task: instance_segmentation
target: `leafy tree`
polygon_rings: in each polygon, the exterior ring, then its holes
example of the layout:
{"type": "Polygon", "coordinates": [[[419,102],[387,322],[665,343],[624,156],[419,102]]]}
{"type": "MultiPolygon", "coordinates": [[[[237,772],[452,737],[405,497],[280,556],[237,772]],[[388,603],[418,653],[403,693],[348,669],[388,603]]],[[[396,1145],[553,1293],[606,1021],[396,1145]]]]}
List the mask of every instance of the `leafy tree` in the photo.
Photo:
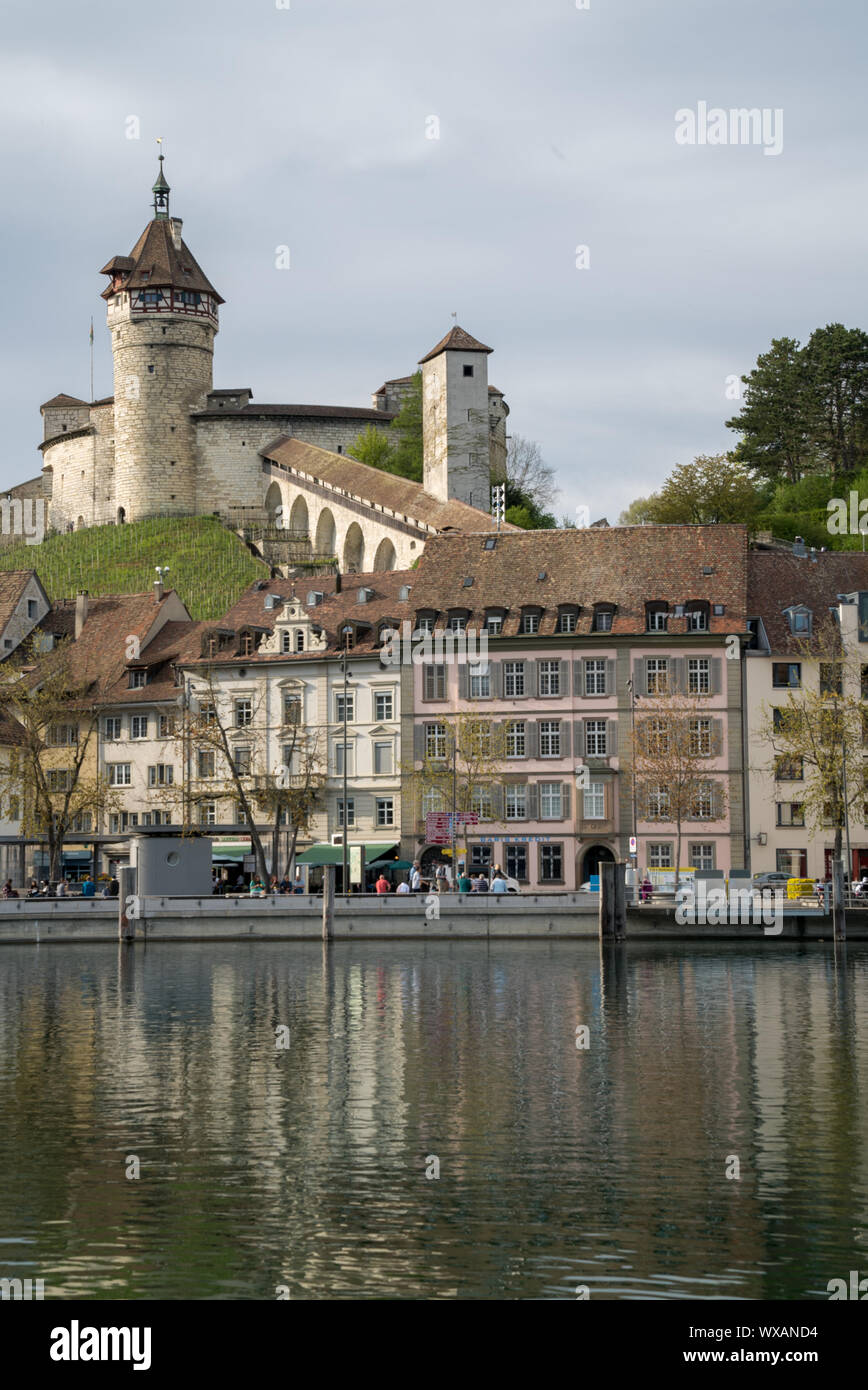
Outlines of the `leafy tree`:
{"type": "Polygon", "coordinates": [[[506,506],[505,520],[513,525],[526,529],[554,529],[558,525],[552,513],[542,511],[533,497],[507,479],[505,497],[506,506]]]}
{"type": "Polygon", "coordinates": [[[282,753],[284,761],[267,775],[257,779],[253,795],[258,808],[270,817],[272,829],[272,872],[278,876],[280,833],[282,823],[290,826],[290,838],[285,869],[287,876],[293,875],[299,833],[308,831],[313,817],[323,807],[323,794],[327,779],[324,766],[323,731],[306,728],[296,722],[282,728],[282,753]]]}
{"type": "MultiPolygon", "coordinates": [[[[441,737],[433,753],[427,749],[419,766],[414,762],[407,764],[404,774],[415,795],[420,817],[424,819],[425,808],[450,811],[454,808],[458,812],[479,812],[481,821],[500,821],[504,818],[499,803],[504,763],[507,755],[507,722],[473,714],[459,714],[440,717],[441,737]]],[[[468,863],[468,829],[466,823],[463,829],[465,863],[468,863]]]]}
{"type": "Polygon", "coordinates": [[[733,455],[735,460],[768,477],[797,481],[811,461],[811,400],[803,353],[798,342],[789,338],[773,340],[769,352],[758,356],[756,367],[741,380],[745,387],[745,403],[740,413],[726,422],[727,427],[741,434],[742,438],[733,455]]]}
{"type": "Polygon", "coordinates": [[[422,372],[418,371],[414,375],[412,381],[405,394],[398,412],[390,427],[390,435],[394,436],[394,450],[391,461],[391,472],[420,483],[423,478],[423,423],[422,372]]]}
{"type": "Polygon", "coordinates": [[[835,477],[848,474],[868,463],[868,335],[859,330],[851,330],[838,323],[812,333],[804,353],[811,394],[811,436],[817,467],[835,477]]]}
{"type": "Polygon", "coordinates": [[[620,514],[619,524],[626,525],[651,524],[655,522],[655,507],[658,500],[658,494],[651,494],[650,496],[637,498],[620,514]]]}
{"type": "Polygon", "coordinates": [[[349,456],[369,466],[391,472],[395,471],[393,467],[395,448],[386,435],[373,424],[369,424],[366,429],[359,434],[354,442],[346,451],[349,456]]]}
{"type": "Polygon", "coordinates": [[[679,465],[669,477],[654,500],[649,514],[656,524],[715,524],[731,522],[750,522],[756,514],[760,501],[760,493],[744,467],[732,462],[726,455],[698,456],[692,463],[679,465]]]}

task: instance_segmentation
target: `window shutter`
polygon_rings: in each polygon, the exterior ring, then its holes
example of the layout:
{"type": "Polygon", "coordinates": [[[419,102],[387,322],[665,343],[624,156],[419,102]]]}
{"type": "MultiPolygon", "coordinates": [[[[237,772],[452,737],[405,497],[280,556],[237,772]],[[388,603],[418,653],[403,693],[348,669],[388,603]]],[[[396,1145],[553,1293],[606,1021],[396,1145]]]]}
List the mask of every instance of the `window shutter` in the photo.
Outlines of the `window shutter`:
{"type": "Polygon", "coordinates": [[[489,662],[489,669],[491,694],[493,698],[502,698],[503,694],[503,669],[502,662],[489,662]]]}
{"type": "Polygon", "coordinates": [[[576,698],[583,698],[585,693],[584,661],[578,659],[573,661],[573,693],[576,698]]]}
{"type": "Polygon", "coordinates": [[[585,719],[577,723],[577,738],[580,733],[581,742],[576,744],[576,756],[582,756],[586,758],[588,755],[588,720],[585,719]]]}
{"type": "Polygon", "coordinates": [[[562,819],[569,820],[571,815],[571,788],[569,783],[562,783],[561,796],[562,794],[562,819]]]}
{"type": "Polygon", "coordinates": [[[724,809],[724,789],[720,781],[715,780],[712,785],[712,806],[714,818],[717,821],[721,820],[725,814],[724,809]]]}
{"type": "Polygon", "coordinates": [[[634,695],[642,697],[647,695],[647,670],[644,659],[640,658],[635,658],[633,664],[633,687],[634,695]]]}
{"type": "Polygon", "coordinates": [[[721,693],[722,671],[722,662],[720,658],[712,658],[710,662],[710,694],[715,695],[721,693]]]}
{"type": "Polygon", "coordinates": [[[584,720],[575,720],[573,728],[573,755],[577,760],[584,756],[585,743],[584,728],[584,720]]]}
{"type": "Polygon", "coordinates": [[[501,823],[504,819],[504,788],[502,784],[496,784],[492,786],[492,795],[491,797],[494,820],[501,823]]]}
{"type": "Polygon", "coordinates": [[[616,720],[606,720],[606,742],[607,756],[612,757],[617,755],[618,749],[618,725],[616,720]]]}
{"type": "Polygon", "coordinates": [[[539,755],[539,733],[537,721],[526,721],[526,753],[529,758],[537,758],[539,755]]]}
{"type": "Polygon", "coordinates": [[[425,725],[419,722],[414,725],[414,760],[419,761],[423,760],[425,756],[425,725]]]}
{"type": "Polygon", "coordinates": [[[561,740],[561,753],[562,757],[569,758],[571,754],[570,724],[567,719],[560,722],[561,740]]]}
{"type": "Polygon", "coordinates": [[[539,696],[537,661],[525,661],[525,695],[535,697],[539,696]]]}
{"type": "Polygon", "coordinates": [[[527,792],[527,798],[528,820],[539,820],[539,790],[537,782],[528,783],[527,792]]]}
{"type": "Polygon", "coordinates": [[[458,666],[458,698],[464,700],[468,698],[469,687],[468,666],[466,662],[461,662],[458,666]]]}
{"type": "Polygon", "coordinates": [[[570,694],[569,671],[570,662],[562,659],[559,664],[560,669],[559,686],[561,696],[567,696],[570,694]]]}
{"type": "Polygon", "coordinates": [[[609,697],[615,693],[616,679],[616,662],[613,660],[606,660],[606,693],[609,697]]]}
{"type": "Polygon", "coordinates": [[[670,658],[669,668],[670,670],[670,687],[673,693],[678,694],[686,694],[686,663],[684,658],[670,658]]]}

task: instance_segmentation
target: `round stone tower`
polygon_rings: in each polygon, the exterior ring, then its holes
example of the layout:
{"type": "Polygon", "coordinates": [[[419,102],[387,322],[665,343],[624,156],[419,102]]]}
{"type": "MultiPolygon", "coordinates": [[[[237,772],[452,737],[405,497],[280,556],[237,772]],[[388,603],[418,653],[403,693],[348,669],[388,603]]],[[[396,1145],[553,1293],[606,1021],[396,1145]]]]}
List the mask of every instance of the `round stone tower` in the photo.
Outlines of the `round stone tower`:
{"type": "Polygon", "coordinates": [[[117,522],[132,521],[159,514],[191,514],[197,510],[196,482],[197,468],[195,431],[190,412],[204,407],[213,383],[213,345],[218,326],[218,306],[223,302],[190,253],[181,236],[182,222],[169,214],[169,187],[162,172],[163,155],[154,189],[154,216],[129,256],[115,256],[101,271],[110,278],[102,297],[107,300],[107,323],[112,336],[114,372],[114,502],[117,522]]]}

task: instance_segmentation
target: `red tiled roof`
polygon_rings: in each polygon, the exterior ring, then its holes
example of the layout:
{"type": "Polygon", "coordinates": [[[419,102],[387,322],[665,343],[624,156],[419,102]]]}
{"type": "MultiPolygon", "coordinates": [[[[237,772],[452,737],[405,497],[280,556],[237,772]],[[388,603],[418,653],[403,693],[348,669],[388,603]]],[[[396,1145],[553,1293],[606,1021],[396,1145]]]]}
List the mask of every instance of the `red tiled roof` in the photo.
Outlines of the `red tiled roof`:
{"type": "Polygon", "coordinates": [[[250,404],[235,408],[221,408],[190,412],[195,419],[251,418],[271,416],[290,418],[324,418],[387,422],[394,418],[394,413],[379,410],[369,407],[351,407],[316,405],[267,403],[255,406],[250,404]]]}
{"type": "MultiPolygon", "coordinates": [[[[129,257],[113,257],[100,273],[112,275],[126,268],[126,263],[131,261],[133,266],[123,284],[123,288],[161,288],[168,287],[203,292],[213,296],[219,304],[225,302],[204,274],[184,241],[177,248],[174,243],[171,220],[155,217],[145,228],[129,257]]],[[[102,293],[102,297],[108,298],[115,292],[110,284],[102,293]]]]}
{"type": "Polygon", "coordinates": [[[0,634],[5,629],[20,601],[27,585],[36,572],[32,570],[0,570],[0,634]]]}
{"type": "Polygon", "coordinates": [[[419,360],[420,365],[447,351],[478,352],[488,354],[494,351],[474,338],[462,328],[456,324],[432,350],[419,360]]]}
{"type": "Polygon", "coordinates": [[[868,590],[868,554],[859,551],[817,552],[799,557],[788,550],[751,550],[748,562],[748,616],[761,618],[772,652],[784,654],[805,649],[806,635],[791,632],[785,613],[787,608],[803,605],[811,611],[814,619],[814,634],[822,639],[823,630],[831,622],[829,608],[835,606],[837,594],[868,590]]]}
{"type": "Polygon", "coordinates": [[[60,393],[44,403],[40,406],[40,412],[50,408],[57,408],[65,406],[70,407],[85,407],[88,403],[83,400],[71,396],[65,393],[60,393]]]}
{"type": "MultiPolygon", "coordinates": [[[[127,672],[131,666],[142,665],[150,668],[165,663],[166,669],[159,678],[159,686],[168,694],[173,684],[169,661],[186,656],[197,623],[169,621],[150,643],[146,639],[160,611],[153,594],[89,597],[87,616],[78,639],[70,641],[63,649],[73,684],[87,685],[89,697],[100,702],[159,699],[156,683],[139,690],[128,690],[127,672]],[[127,654],[132,636],[139,640],[142,661],[130,661],[127,654]]],[[[76,600],[56,601],[40,626],[59,640],[74,637],[76,600]]],[[[171,596],[168,592],[162,601],[164,605],[171,596]]],[[[52,661],[52,653],[45,660],[52,661]]]]}

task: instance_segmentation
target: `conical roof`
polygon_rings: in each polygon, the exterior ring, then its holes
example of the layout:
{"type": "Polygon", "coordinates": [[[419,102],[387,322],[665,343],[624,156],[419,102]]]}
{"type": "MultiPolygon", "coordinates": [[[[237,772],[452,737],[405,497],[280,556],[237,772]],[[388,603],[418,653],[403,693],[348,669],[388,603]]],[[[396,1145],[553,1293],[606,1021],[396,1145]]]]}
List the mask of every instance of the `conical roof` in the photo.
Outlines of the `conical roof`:
{"type": "Polygon", "coordinates": [[[491,353],[492,349],[477,340],[456,324],[439,343],[419,361],[419,366],[446,351],[453,351],[491,353]]]}

